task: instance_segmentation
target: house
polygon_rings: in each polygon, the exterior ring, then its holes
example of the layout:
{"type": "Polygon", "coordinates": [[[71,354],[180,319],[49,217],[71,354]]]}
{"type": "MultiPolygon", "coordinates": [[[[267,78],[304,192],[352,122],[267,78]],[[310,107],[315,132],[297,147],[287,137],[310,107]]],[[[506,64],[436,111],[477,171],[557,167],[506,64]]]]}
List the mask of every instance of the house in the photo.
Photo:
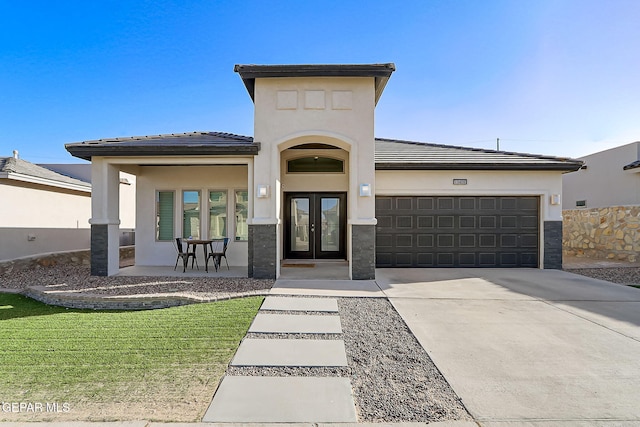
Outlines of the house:
{"type": "Polygon", "coordinates": [[[57,173],[19,158],[18,152],[14,151],[13,157],[0,157],[0,198],[2,205],[0,212],[0,261],[44,253],[88,248],[90,243],[90,232],[88,220],[91,214],[91,183],[57,173]]]}
{"type": "Polygon", "coordinates": [[[640,164],[640,141],[599,152],[579,158],[585,164],[580,170],[563,176],[563,215],[565,223],[563,243],[566,256],[570,255],[598,259],[612,259],[636,262],[640,251],[640,164]]]}
{"type": "Polygon", "coordinates": [[[570,159],[374,138],[374,110],[394,69],[394,64],[360,64],[356,65],[238,65],[234,66],[255,106],[254,137],[215,132],[200,132],[97,140],[66,144],[66,149],[74,156],[92,161],[92,275],[117,274],[118,175],[121,171],[136,175],[136,265],[172,265],[175,260],[174,237],[213,238],[230,237],[229,263],[247,266],[248,277],[277,278],[283,259],[347,259],[351,279],[373,279],[377,267],[514,267],[561,268],[561,175],[581,167],[581,162],[570,159]]]}
{"type": "MultiPolygon", "coordinates": [[[[18,152],[14,151],[13,157],[0,157],[0,198],[3,202],[3,207],[0,211],[0,261],[48,253],[90,249],[91,188],[90,177],[91,164],[63,164],[37,165],[19,158],[18,152]]],[[[135,226],[135,176],[122,174],[122,183],[120,191],[120,241],[122,245],[132,244],[135,226]]]]}

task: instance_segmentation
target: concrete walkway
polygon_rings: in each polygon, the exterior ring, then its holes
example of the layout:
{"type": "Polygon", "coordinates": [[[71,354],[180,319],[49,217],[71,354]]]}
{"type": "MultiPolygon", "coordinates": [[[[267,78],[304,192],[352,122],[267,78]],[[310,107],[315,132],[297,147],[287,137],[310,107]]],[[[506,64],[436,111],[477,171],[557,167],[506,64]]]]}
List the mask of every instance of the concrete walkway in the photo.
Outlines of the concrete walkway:
{"type": "MultiPolygon", "coordinates": [[[[357,422],[350,380],[343,377],[283,376],[227,376],[223,379],[203,419],[204,422],[232,423],[300,423],[304,422],[321,423],[357,422]]],[[[230,366],[243,367],[332,367],[347,366],[347,359],[343,340],[329,339],[286,339],[268,337],[272,334],[342,334],[340,319],[337,313],[337,300],[324,298],[287,298],[270,296],[266,298],[259,312],[249,329],[250,333],[257,334],[261,338],[244,338],[232,361],[230,366]],[[288,314],[268,313],[275,310],[282,311],[288,314]],[[321,312],[326,314],[307,314],[307,312],[321,312]]]]}
{"type": "Polygon", "coordinates": [[[640,290],[555,270],[415,269],[379,269],[377,282],[473,416],[483,426],[623,426],[640,425],[640,290]]]}

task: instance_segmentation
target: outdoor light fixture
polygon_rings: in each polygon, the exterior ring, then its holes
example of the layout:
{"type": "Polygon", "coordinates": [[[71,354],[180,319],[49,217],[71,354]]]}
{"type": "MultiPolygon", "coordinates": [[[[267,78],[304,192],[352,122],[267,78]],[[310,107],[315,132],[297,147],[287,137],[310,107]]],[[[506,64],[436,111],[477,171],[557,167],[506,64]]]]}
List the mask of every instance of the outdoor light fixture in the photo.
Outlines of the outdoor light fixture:
{"type": "Polygon", "coordinates": [[[256,197],[259,198],[267,198],[269,197],[270,189],[269,185],[263,184],[258,184],[257,186],[257,190],[256,197]]]}
{"type": "Polygon", "coordinates": [[[558,194],[554,194],[550,196],[550,201],[551,205],[559,205],[560,203],[560,195],[558,194]]]}
{"type": "Polygon", "coordinates": [[[361,185],[360,183],[360,193],[359,193],[361,197],[370,197],[372,196],[372,192],[371,185],[366,183],[362,183],[361,185]]]}

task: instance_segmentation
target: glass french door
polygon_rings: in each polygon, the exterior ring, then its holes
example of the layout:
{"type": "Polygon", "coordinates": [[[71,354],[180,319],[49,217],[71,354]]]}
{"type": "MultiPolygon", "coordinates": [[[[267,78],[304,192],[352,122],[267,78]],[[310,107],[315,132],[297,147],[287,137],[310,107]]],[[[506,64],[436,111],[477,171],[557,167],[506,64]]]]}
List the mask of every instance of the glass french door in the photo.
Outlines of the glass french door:
{"type": "Polygon", "coordinates": [[[346,193],[285,193],[285,256],[289,258],[312,259],[345,259],[346,203],[346,193]]]}

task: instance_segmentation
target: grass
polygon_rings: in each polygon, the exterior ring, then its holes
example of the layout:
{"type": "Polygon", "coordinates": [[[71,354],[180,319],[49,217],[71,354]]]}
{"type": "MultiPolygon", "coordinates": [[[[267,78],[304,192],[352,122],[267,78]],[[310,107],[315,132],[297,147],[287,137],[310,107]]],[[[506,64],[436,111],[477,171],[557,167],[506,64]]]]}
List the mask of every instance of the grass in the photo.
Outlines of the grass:
{"type": "MultiPolygon", "coordinates": [[[[49,306],[18,295],[0,294],[0,402],[52,402],[69,403],[70,411],[64,414],[55,414],[53,419],[113,420],[144,419],[171,421],[196,421],[202,416],[227,366],[262,302],[262,297],[257,297],[147,311],[99,311],[75,310],[49,306]]],[[[0,412],[0,420],[39,420],[52,414],[9,414],[0,412]]]]}

